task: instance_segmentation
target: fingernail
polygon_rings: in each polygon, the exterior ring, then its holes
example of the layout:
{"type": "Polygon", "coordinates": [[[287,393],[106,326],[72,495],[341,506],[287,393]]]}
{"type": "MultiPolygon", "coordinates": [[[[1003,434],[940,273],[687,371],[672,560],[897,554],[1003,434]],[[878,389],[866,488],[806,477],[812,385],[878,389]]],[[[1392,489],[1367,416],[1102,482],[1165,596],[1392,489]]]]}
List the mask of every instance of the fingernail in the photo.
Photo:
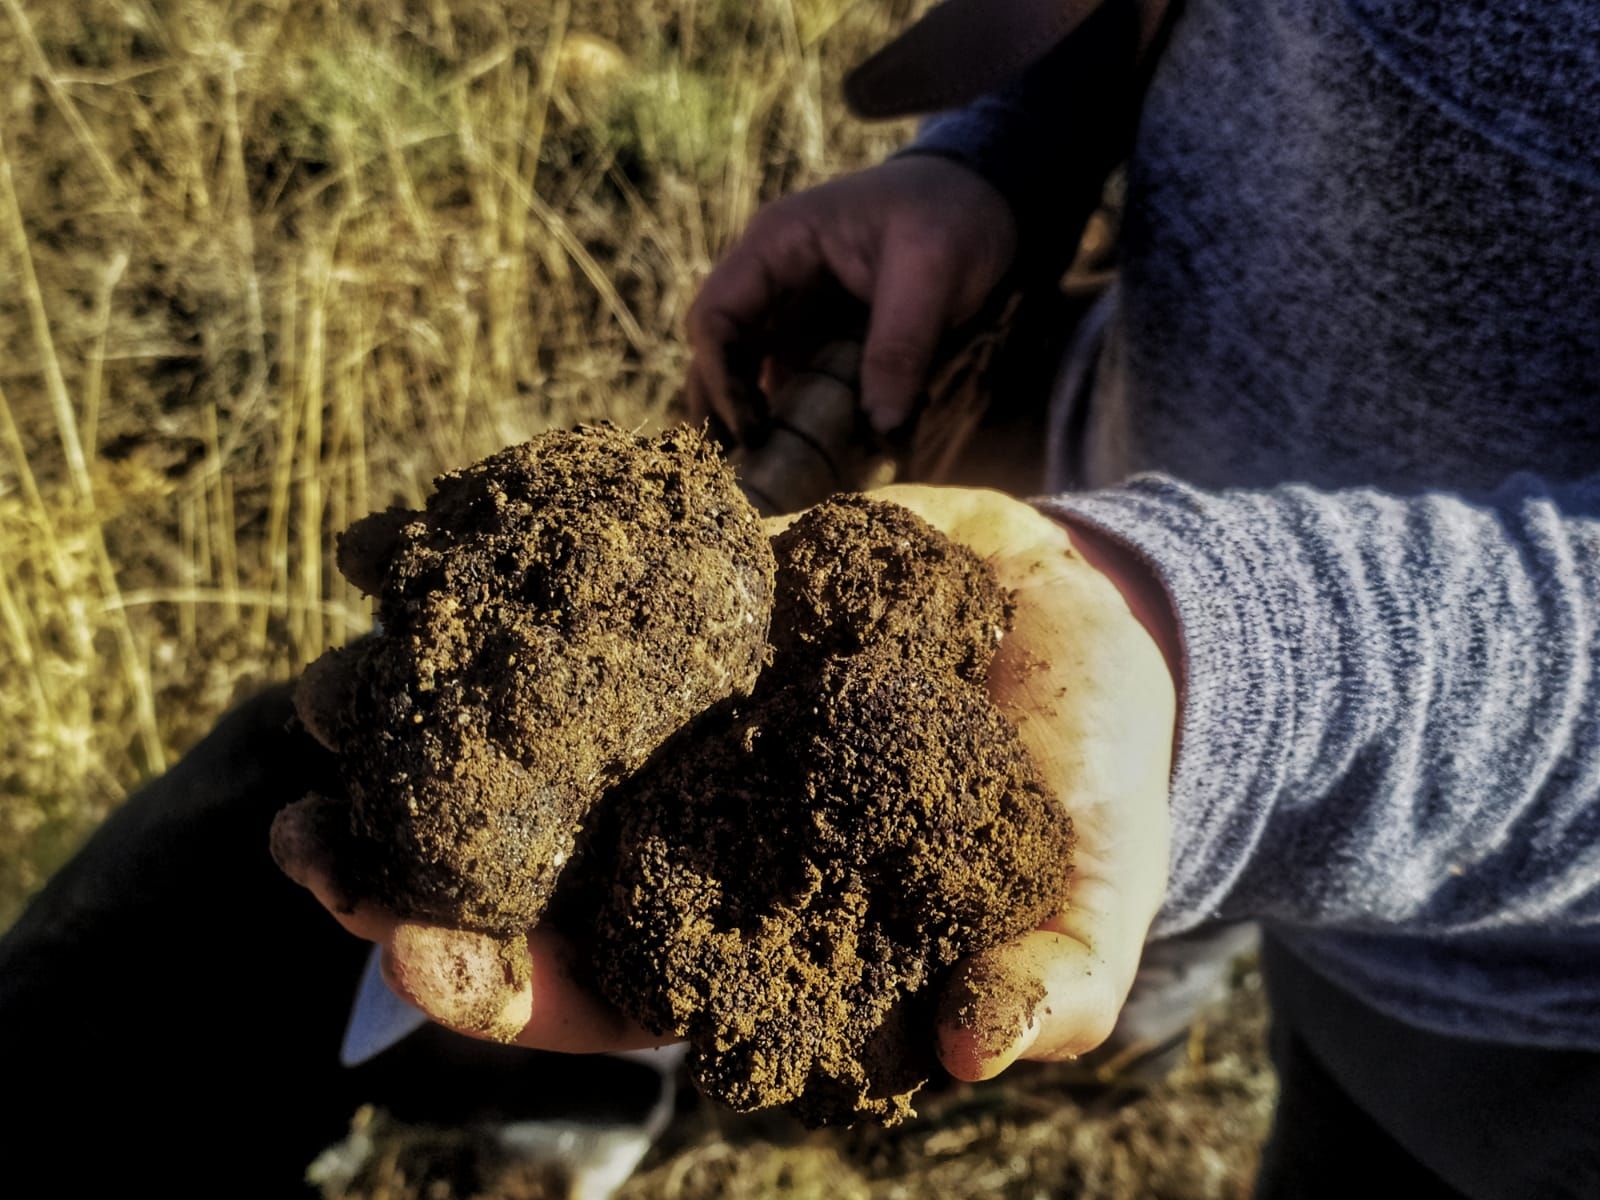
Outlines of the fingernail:
{"type": "Polygon", "coordinates": [[[317,834],[317,808],[327,801],[313,793],[277,812],[271,826],[269,837],[269,850],[275,863],[284,874],[302,887],[311,887],[314,879],[327,874],[327,852],[317,834]]]}

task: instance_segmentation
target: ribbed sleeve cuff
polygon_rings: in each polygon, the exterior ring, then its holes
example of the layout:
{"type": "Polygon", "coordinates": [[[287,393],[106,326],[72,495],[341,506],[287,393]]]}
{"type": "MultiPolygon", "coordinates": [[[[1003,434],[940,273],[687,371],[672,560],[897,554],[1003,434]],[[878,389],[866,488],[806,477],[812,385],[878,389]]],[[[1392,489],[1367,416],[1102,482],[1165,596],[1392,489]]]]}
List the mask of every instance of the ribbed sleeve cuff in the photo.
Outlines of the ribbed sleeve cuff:
{"type": "Polygon", "coordinates": [[[968,108],[933,115],[922,123],[914,140],[892,157],[923,155],[945,158],[966,166],[979,174],[1003,194],[1019,215],[1028,191],[1036,189],[1038,166],[1036,157],[1017,154],[1016,148],[1010,145],[1007,123],[990,113],[988,105],[980,104],[968,108]]]}

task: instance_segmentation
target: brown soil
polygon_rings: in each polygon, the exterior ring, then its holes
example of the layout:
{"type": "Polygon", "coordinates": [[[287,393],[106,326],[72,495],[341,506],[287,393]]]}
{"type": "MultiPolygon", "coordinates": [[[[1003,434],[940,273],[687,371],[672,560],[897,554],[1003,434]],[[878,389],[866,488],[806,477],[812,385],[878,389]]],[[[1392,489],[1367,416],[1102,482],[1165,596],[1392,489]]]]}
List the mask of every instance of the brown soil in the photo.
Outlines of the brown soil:
{"type": "Polygon", "coordinates": [[[339,754],[348,800],[318,806],[347,891],[408,917],[489,933],[521,953],[520,933],[543,915],[593,936],[596,980],[610,1000],[652,1030],[690,1039],[696,1078],[707,1094],[741,1111],[783,1106],[812,1123],[900,1120],[933,1072],[934,1003],[955,961],[1032,928],[1059,905],[1070,869],[1071,825],[984,687],[990,659],[1010,620],[1010,598],[979,559],[900,506],[851,495],[813,509],[769,543],[727,470],[701,435],[683,429],[649,441],[603,427],[547,435],[441,479],[424,513],[391,510],[361,521],[340,540],[340,569],[380,597],[381,633],[313,664],[296,695],[303,721],[339,754]],[[582,835],[583,861],[566,870],[582,835]]]}
{"type": "Polygon", "coordinates": [[[978,958],[952,982],[941,1003],[940,1022],[974,1034],[980,1050],[987,1055],[996,1055],[1006,1050],[1023,1030],[1019,1022],[1020,1015],[1034,1012],[1047,993],[1041,981],[1032,978],[1020,979],[1013,973],[997,969],[986,959],[978,958]]]}
{"type": "Polygon", "coordinates": [[[774,632],[777,658],[750,702],[728,702],[669,744],[618,796],[616,872],[599,914],[596,962],[603,991],[645,1026],[692,1041],[696,1080],[709,1095],[741,1111],[783,1105],[811,1123],[849,1122],[865,1116],[892,1123],[910,1114],[910,1098],[934,1073],[932,1000],[955,959],[1031,929],[1058,905],[1070,869],[1071,823],[1037,775],[1010,722],[991,705],[980,685],[1008,617],[1008,600],[979,559],[898,506],[851,496],[814,509],[774,541],[780,563],[774,632]]]}
{"type": "Polygon", "coordinates": [[[439,479],[424,512],[390,510],[361,521],[341,538],[339,563],[347,578],[380,597],[381,633],[314,663],[297,697],[302,718],[320,739],[338,752],[350,804],[350,842],[338,854],[350,893],[373,898],[403,916],[503,934],[521,933],[540,916],[590,807],[611,784],[635,770],[674,731],[718,700],[751,688],[764,661],[774,568],[767,538],[715,450],[699,433],[682,428],[648,441],[604,425],[542,436],[439,479]]]}
{"type": "Polygon", "coordinates": [[[993,653],[1010,620],[1010,600],[987,567],[969,550],[941,536],[907,508],[848,494],[819,507],[774,539],[778,576],[772,637],[780,669],[810,673],[819,657],[856,654],[867,648],[889,653],[933,671],[953,671],[967,681],[982,685],[993,653]]]}

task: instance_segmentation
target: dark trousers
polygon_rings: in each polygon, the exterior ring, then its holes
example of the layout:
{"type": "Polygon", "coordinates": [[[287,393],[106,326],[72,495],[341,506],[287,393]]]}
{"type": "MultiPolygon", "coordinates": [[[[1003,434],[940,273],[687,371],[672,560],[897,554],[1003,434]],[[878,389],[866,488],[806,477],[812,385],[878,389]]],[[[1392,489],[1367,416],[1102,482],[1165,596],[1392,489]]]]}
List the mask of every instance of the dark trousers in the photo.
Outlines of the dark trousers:
{"type": "Polygon", "coordinates": [[[1600,1197],[1600,1054],[1509,1046],[1440,1036],[1386,1017],[1324,979],[1269,935],[1263,940],[1262,965],[1272,1012],[1271,1055],[1280,1080],[1280,1100],[1258,1178],[1256,1200],[1325,1200],[1389,1196],[1415,1200],[1593,1200],[1600,1197]]]}

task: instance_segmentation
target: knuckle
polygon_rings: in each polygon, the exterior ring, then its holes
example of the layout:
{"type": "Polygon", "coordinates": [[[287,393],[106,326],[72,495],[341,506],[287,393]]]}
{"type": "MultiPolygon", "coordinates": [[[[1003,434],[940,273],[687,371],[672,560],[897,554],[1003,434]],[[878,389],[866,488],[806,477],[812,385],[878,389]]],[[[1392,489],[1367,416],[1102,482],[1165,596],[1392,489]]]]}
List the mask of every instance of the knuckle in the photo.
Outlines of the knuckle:
{"type": "Polygon", "coordinates": [[[770,202],[760,207],[750,220],[740,241],[741,247],[753,249],[759,248],[765,243],[780,239],[797,224],[795,212],[800,196],[789,196],[770,202]]]}
{"type": "Polygon", "coordinates": [[[812,222],[803,220],[787,220],[773,228],[760,247],[761,256],[767,262],[778,268],[781,274],[790,275],[802,272],[823,258],[818,233],[812,222]]]}
{"type": "Polygon", "coordinates": [[[894,227],[893,234],[899,252],[928,265],[945,266],[954,263],[959,258],[960,236],[942,209],[931,209],[919,203],[908,211],[901,214],[894,227]]]}

